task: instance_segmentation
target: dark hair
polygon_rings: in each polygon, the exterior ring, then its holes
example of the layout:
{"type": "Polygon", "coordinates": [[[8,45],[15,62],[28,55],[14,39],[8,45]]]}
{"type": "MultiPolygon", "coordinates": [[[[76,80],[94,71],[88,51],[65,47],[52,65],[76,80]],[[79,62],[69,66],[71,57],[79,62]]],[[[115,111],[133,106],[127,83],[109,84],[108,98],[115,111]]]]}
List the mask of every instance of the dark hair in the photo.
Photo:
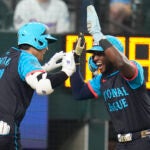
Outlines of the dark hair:
{"type": "Polygon", "coordinates": [[[22,45],[18,45],[19,50],[20,49],[27,50],[31,47],[33,47],[31,45],[27,44],[20,44],[22,45]]]}

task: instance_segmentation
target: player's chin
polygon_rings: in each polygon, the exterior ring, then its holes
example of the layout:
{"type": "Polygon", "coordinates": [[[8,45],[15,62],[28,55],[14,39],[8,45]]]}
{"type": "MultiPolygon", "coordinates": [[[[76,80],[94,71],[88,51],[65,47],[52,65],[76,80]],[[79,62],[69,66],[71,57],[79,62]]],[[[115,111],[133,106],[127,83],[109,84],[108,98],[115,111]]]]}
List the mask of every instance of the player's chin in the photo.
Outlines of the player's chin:
{"type": "Polygon", "coordinates": [[[100,72],[103,73],[106,71],[106,68],[104,64],[102,67],[99,67],[100,72]]]}
{"type": "Polygon", "coordinates": [[[100,69],[100,72],[103,73],[106,71],[104,69],[100,69]]]}
{"type": "Polygon", "coordinates": [[[38,58],[39,61],[43,61],[43,56],[42,56],[38,58]]]}

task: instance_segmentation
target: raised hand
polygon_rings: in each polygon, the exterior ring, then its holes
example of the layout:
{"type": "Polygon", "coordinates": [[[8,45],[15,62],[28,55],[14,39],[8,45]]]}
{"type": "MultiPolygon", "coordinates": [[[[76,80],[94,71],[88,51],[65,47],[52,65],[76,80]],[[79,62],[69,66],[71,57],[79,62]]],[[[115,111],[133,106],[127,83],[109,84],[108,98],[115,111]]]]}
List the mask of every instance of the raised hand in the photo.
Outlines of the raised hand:
{"type": "Polygon", "coordinates": [[[80,56],[81,55],[83,50],[85,47],[85,41],[83,33],[80,33],[80,34],[75,47],[75,53],[80,56]]]}
{"type": "Polygon", "coordinates": [[[87,8],[87,29],[89,33],[93,36],[94,40],[94,45],[98,45],[99,41],[104,38],[104,36],[102,32],[101,31],[101,27],[99,22],[99,18],[98,17],[95,9],[93,5],[89,5],[87,8]]]}
{"type": "Polygon", "coordinates": [[[74,53],[73,52],[70,52],[66,53],[67,54],[63,57],[62,64],[62,71],[63,71],[70,77],[76,70],[76,68],[74,58],[74,53]]]}
{"type": "Polygon", "coordinates": [[[63,51],[59,51],[61,52],[56,53],[51,57],[53,58],[49,58],[51,59],[43,66],[41,67],[48,72],[53,70],[61,66],[62,66],[62,62],[61,59],[62,59],[65,54],[63,51]],[[60,59],[60,62],[57,61],[59,61],[60,59]]]}

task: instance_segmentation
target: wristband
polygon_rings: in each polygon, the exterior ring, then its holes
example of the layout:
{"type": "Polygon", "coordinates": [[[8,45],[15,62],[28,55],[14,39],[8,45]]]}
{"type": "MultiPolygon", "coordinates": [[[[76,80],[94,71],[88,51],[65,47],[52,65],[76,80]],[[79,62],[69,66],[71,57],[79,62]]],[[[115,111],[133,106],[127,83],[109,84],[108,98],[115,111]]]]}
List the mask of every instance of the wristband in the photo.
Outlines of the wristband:
{"type": "Polygon", "coordinates": [[[80,56],[75,53],[74,54],[75,64],[78,65],[80,64],[80,56]]]}
{"type": "Polygon", "coordinates": [[[99,45],[105,50],[113,46],[107,39],[103,39],[99,41],[99,45]]]}

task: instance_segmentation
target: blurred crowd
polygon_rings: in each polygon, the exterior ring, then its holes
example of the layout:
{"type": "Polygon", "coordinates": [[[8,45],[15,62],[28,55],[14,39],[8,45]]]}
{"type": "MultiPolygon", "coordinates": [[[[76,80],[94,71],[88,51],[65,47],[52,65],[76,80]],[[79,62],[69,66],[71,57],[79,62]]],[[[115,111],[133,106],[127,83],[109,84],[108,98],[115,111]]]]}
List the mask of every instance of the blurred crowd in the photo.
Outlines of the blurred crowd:
{"type": "MultiPolygon", "coordinates": [[[[80,8],[81,2],[72,0],[12,0],[0,0],[0,30],[11,30],[16,31],[22,25],[28,22],[33,21],[38,21],[44,23],[48,25],[51,33],[58,34],[72,33],[79,32],[80,20],[79,16],[80,12],[80,8]]],[[[150,3],[148,0],[143,1],[141,0],[95,0],[94,2],[99,17],[105,33],[118,34],[124,34],[149,33],[149,19],[150,13],[149,9],[150,3]]]]}

